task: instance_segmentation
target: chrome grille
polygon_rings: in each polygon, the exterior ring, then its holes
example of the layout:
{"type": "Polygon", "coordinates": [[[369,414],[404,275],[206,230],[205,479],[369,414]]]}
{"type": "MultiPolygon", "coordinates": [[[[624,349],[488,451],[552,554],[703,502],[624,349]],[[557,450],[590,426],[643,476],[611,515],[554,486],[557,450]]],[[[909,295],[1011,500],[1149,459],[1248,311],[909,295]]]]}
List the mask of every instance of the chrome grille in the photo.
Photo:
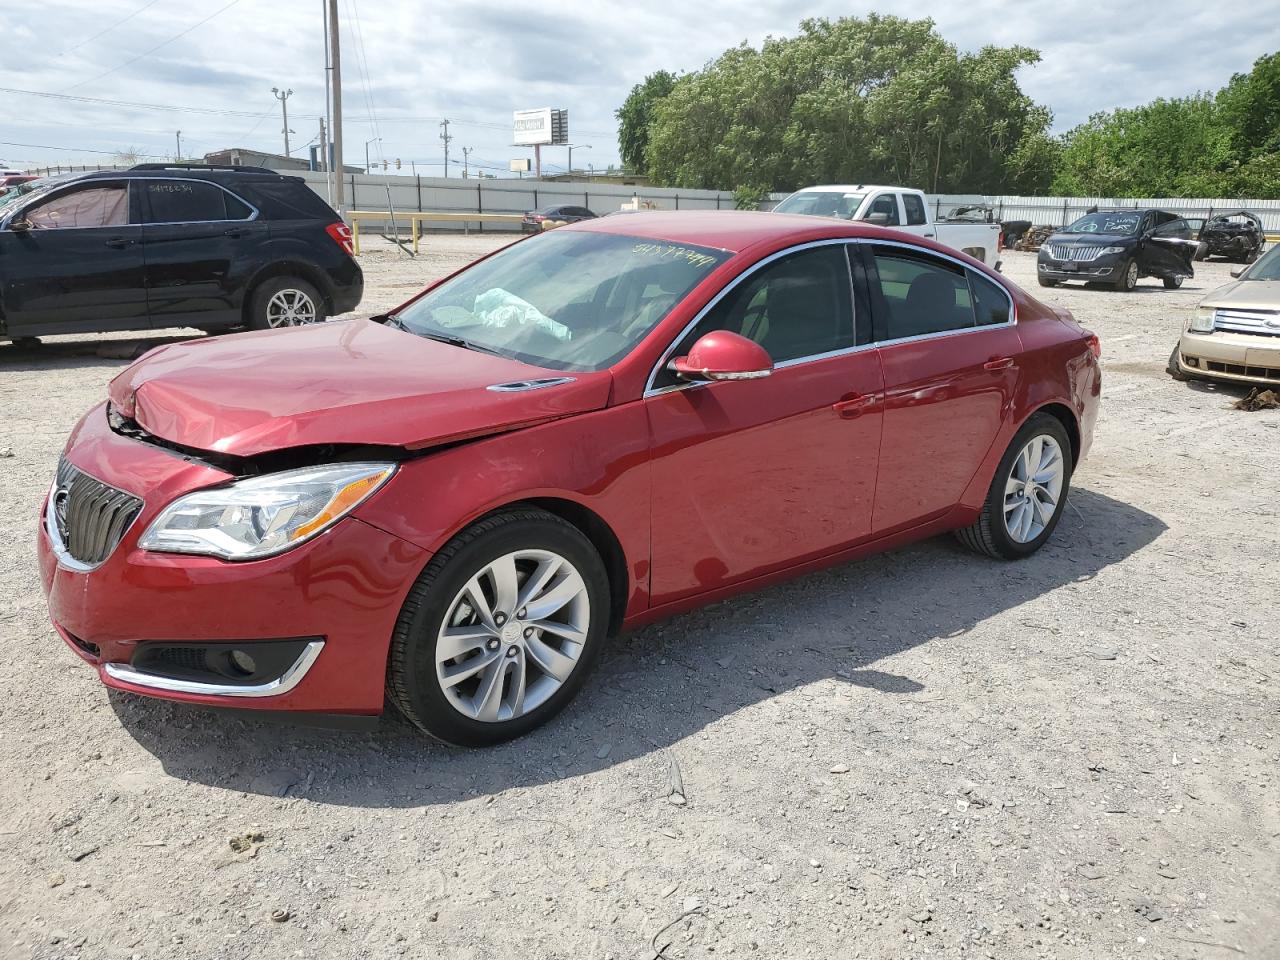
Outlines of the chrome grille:
{"type": "Polygon", "coordinates": [[[1280,337],[1280,311],[1226,309],[1220,308],[1215,311],[1214,329],[1240,333],[1280,337]]]}
{"type": "Polygon", "coordinates": [[[1047,244],[1050,255],[1055,260],[1075,262],[1088,262],[1098,258],[1105,247],[1098,245],[1072,245],[1051,243],[1047,244]]]}
{"type": "Polygon", "coordinates": [[[90,566],[102,563],[116,547],[125,531],[137,516],[143,504],[140,499],[106,484],[81,471],[64,459],[59,464],[53,489],[50,494],[48,517],[49,530],[67,555],[79,563],[90,566]]]}

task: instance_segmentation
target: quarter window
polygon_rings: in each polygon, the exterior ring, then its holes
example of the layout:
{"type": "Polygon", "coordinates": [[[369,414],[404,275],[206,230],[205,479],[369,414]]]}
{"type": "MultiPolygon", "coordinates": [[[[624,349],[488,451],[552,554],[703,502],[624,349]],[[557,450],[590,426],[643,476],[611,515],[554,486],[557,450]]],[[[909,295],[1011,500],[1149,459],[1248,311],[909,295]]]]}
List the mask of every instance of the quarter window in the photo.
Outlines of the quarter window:
{"type": "Polygon", "coordinates": [[[986,277],[972,270],[968,272],[975,308],[977,325],[996,325],[1006,323],[1011,319],[1011,301],[1004,289],[986,277]]]}
{"type": "Polygon", "coordinates": [[[905,210],[907,225],[924,225],[927,221],[927,217],[923,199],[915,194],[903,193],[902,198],[905,210]]]}
{"type": "MultiPolygon", "coordinates": [[[[210,183],[193,180],[142,180],[147,212],[147,222],[155,224],[203,222],[245,219],[245,215],[229,215],[227,204],[228,195],[220,188],[210,183]]],[[[245,206],[236,201],[238,210],[245,206]]]]}
{"type": "MultiPolygon", "coordinates": [[[[774,260],[736,285],[709,311],[675,351],[676,356],[687,354],[698,338],[718,329],[737,333],[762,345],[776,364],[855,346],[852,297],[848,264],[843,244],[831,244],[799,251],[774,260]]],[[[680,382],[664,369],[655,383],[660,387],[680,382]]]]}
{"type": "Polygon", "coordinates": [[[128,194],[125,185],[110,185],[77,190],[62,194],[26,211],[25,217],[34,229],[59,229],[101,227],[124,225],[128,223],[128,194]]]}
{"type": "Polygon", "coordinates": [[[874,254],[878,286],[884,308],[883,332],[877,331],[879,340],[892,340],[975,327],[975,310],[965,269],[950,262],[886,247],[876,247],[874,254]]]}

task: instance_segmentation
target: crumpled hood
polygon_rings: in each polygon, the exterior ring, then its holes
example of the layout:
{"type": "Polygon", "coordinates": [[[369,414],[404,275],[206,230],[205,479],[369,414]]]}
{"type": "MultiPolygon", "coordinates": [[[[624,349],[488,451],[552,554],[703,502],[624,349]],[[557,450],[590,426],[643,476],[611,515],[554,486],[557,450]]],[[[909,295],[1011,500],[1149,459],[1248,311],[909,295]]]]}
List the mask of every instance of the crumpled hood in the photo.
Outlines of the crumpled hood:
{"type": "Polygon", "coordinates": [[[419,449],[506,430],[605,407],[613,384],[609,372],[567,374],[430,340],[363,319],[213,338],[159,347],[113,379],[108,392],[114,407],[153,435],[181,446],[238,456],[251,456],[284,448],[320,444],[379,444],[419,449]],[[508,392],[488,390],[491,385],[558,376],[572,377],[572,382],[528,391],[508,392]]]}

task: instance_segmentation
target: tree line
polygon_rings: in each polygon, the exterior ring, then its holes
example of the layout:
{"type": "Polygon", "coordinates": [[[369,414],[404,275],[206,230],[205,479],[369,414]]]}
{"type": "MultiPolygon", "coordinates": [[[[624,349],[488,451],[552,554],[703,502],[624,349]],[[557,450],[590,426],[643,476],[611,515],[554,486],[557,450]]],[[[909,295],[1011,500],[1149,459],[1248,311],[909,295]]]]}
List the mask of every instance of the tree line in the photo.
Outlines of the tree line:
{"type": "Polygon", "coordinates": [[[1022,92],[1015,71],[1040,61],[1039,51],[1020,46],[988,46],[973,54],[963,53],[939,35],[932,21],[871,14],[864,18],[805,19],[796,37],[767,38],[759,49],[742,43],[700,69],[680,76],[660,70],[636,85],[616,112],[623,163],[665,186],[736,190],[743,199],[818,183],[893,182],[944,193],[1280,197],[1280,53],[1259,59],[1250,73],[1236,75],[1222,91],[1101,113],[1061,136],[1051,134],[1052,112],[1022,92]]]}

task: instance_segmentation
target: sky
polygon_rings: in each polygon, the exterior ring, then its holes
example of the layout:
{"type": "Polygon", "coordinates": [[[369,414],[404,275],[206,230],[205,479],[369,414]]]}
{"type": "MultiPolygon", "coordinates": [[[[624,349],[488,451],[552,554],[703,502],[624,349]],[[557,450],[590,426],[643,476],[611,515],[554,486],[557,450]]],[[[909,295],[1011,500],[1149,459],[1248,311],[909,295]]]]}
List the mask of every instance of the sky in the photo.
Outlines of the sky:
{"type": "MultiPolygon", "coordinates": [[[[401,162],[401,172],[439,175],[445,171],[439,121],[450,118],[450,176],[462,175],[464,147],[469,148],[467,166],[507,176],[508,161],[531,153],[511,145],[511,111],[548,106],[568,109],[575,168],[618,163],[615,111],[633,85],[655,70],[692,71],[740,42],[794,34],[801,18],[879,13],[934,19],[942,36],[963,50],[1016,43],[1041,50],[1043,62],[1020,73],[1023,90],[1055,113],[1055,130],[1063,132],[1098,111],[1217,89],[1264,54],[1280,49],[1280,0],[1261,0],[1245,7],[1195,0],[1086,5],[1052,0],[851,3],[797,0],[700,0],[649,0],[644,5],[545,1],[536,4],[470,0],[444,5],[418,0],[340,0],[346,163],[362,165],[366,156],[401,162]]],[[[294,156],[316,140],[325,105],[323,0],[72,0],[10,0],[0,18],[0,167],[111,162],[113,153],[131,149],[155,159],[173,158],[179,129],[186,158],[233,146],[283,152],[281,109],[271,88],[294,90],[287,102],[294,156]],[[152,106],[122,106],[97,99],[152,106]]],[[[543,148],[544,172],[560,172],[568,164],[565,147],[543,148]]]]}

